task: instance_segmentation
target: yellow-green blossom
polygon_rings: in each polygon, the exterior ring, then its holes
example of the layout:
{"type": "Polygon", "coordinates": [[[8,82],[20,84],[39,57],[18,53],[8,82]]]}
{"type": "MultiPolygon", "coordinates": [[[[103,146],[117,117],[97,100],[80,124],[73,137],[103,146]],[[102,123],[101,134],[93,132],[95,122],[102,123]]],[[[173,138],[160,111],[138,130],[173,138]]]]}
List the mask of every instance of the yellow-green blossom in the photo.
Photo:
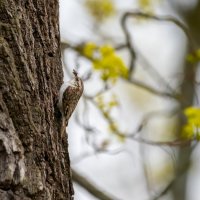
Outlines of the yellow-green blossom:
{"type": "Polygon", "coordinates": [[[89,11],[92,16],[93,16],[96,21],[100,22],[111,16],[115,13],[115,6],[112,0],[85,0],[85,5],[89,11]]]}
{"type": "Polygon", "coordinates": [[[114,48],[110,45],[97,46],[96,44],[92,43],[87,43],[83,48],[82,52],[84,56],[85,56],[91,60],[93,64],[94,69],[100,72],[101,78],[105,81],[110,80],[113,82],[114,82],[120,77],[127,78],[128,76],[128,70],[122,59],[116,53],[114,48]]]}
{"type": "Polygon", "coordinates": [[[158,0],[138,0],[139,7],[140,9],[150,13],[152,13],[154,9],[154,6],[160,1],[158,0]]]}
{"type": "Polygon", "coordinates": [[[89,42],[85,44],[83,48],[83,52],[84,56],[85,56],[89,58],[93,58],[94,53],[97,48],[97,45],[95,43],[89,42]]]}
{"type": "Polygon", "coordinates": [[[95,59],[94,63],[94,69],[100,71],[102,80],[106,81],[110,79],[114,81],[121,76],[122,77],[127,78],[128,76],[128,72],[127,68],[124,63],[122,59],[117,55],[112,47],[108,45],[103,45],[105,46],[100,47],[99,53],[100,51],[100,57],[99,59],[95,59]]]}
{"type": "Polygon", "coordinates": [[[187,57],[187,61],[191,63],[196,63],[200,61],[200,49],[197,50],[193,53],[188,55],[187,57]]]}
{"type": "Polygon", "coordinates": [[[194,139],[200,140],[200,108],[193,107],[189,107],[185,109],[184,113],[187,118],[187,122],[184,126],[182,132],[182,138],[187,139],[191,139],[196,138],[194,139]]]}

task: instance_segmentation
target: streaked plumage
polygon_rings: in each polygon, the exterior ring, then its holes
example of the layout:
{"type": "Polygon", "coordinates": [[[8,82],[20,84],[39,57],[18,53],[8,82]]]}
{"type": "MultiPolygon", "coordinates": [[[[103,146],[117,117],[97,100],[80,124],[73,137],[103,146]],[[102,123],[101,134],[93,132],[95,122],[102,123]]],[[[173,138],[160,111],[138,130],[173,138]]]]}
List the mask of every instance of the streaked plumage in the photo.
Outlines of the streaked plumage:
{"type": "Polygon", "coordinates": [[[79,76],[78,78],[78,74],[74,69],[73,72],[74,78],[68,83],[67,84],[65,83],[61,86],[59,98],[59,107],[62,114],[63,122],[62,121],[61,136],[62,136],[66,126],[67,126],[69,120],[77,105],[79,100],[82,95],[84,87],[83,84],[83,82],[79,76]]]}

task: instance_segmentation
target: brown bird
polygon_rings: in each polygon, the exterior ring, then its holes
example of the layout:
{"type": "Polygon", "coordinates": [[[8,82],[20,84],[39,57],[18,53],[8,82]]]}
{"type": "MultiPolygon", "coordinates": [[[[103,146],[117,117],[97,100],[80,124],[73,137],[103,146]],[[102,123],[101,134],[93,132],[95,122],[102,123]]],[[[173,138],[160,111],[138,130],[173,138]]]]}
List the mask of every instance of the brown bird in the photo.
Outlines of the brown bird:
{"type": "Polygon", "coordinates": [[[73,71],[73,75],[74,75],[73,79],[69,82],[67,83],[63,83],[63,85],[61,87],[59,97],[59,107],[62,114],[61,137],[62,138],[64,134],[66,126],[68,125],[68,122],[77,105],[79,100],[82,95],[84,88],[83,82],[76,71],[74,69],[73,71]]]}

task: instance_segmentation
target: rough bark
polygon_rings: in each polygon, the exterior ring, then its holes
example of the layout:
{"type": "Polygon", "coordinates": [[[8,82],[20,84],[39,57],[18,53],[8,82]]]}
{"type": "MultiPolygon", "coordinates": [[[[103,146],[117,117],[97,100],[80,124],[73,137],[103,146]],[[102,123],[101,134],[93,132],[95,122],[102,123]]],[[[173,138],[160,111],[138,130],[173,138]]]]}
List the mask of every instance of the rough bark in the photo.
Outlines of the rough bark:
{"type": "Polygon", "coordinates": [[[58,93],[63,77],[60,56],[58,16],[58,0],[0,0],[0,104],[0,200],[14,199],[25,200],[32,199],[42,200],[49,199],[72,199],[73,191],[71,180],[67,138],[62,141],[59,134],[60,124],[60,114],[57,107],[58,93]]]}

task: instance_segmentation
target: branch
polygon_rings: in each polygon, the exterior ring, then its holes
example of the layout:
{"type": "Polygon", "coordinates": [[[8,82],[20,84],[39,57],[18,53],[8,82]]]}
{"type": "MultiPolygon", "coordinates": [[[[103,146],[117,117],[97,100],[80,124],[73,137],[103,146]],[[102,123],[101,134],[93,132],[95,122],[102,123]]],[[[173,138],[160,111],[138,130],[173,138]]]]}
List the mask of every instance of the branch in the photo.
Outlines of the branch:
{"type": "Polygon", "coordinates": [[[192,140],[193,139],[187,140],[182,140],[166,141],[155,141],[139,137],[131,137],[133,138],[129,138],[140,143],[143,143],[148,145],[159,146],[172,146],[170,147],[177,146],[185,146],[191,144],[192,141],[194,141],[194,139],[192,140]]]}
{"type": "Polygon", "coordinates": [[[164,196],[166,193],[167,195],[167,193],[172,187],[176,179],[173,179],[172,181],[168,183],[168,184],[160,193],[156,195],[152,198],[150,199],[152,200],[156,200],[160,199],[160,197],[164,196]]]}
{"type": "Polygon", "coordinates": [[[110,156],[121,154],[119,153],[123,153],[130,154],[132,156],[130,152],[127,150],[125,150],[121,148],[113,149],[114,150],[109,150],[104,147],[100,147],[96,146],[93,145],[92,147],[94,148],[94,152],[87,152],[83,153],[72,160],[71,159],[72,164],[76,164],[84,159],[94,156],[101,154],[112,155],[110,156]]]}
{"type": "Polygon", "coordinates": [[[131,59],[129,70],[129,80],[131,77],[134,66],[136,58],[136,53],[131,43],[131,37],[129,33],[128,28],[126,26],[126,18],[125,14],[122,18],[121,23],[122,28],[124,32],[126,40],[126,42],[125,46],[127,46],[129,48],[131,56],[130,55],[131,59]]]}
{"type": "Polygon", "coordinates": [[[72,178],[74,182],[75,182],[86,190],[91,194],[97,198],[101,200],[119,200],[119,199],[115,197],[111,197],[113,196],[106,193],[106,192],[99,189],[99,187],[96,187],[94,183],[91,182],[77,172],[78,171],[72,170],[72,178]]]}
{"type": "MultiPolygon", "coordinates": [[[[123,79],[145,90],[153,94],[157,94],[155,95],[166,97],[166,96],[174,99],[178,100],[180,96],[178,93],[173,92],[172,94],[167,92],[160,91],[142,82],[137,80],[130,77],[131,71],[134,69],[129,69],[130,73],[129,71],[129,79],[123,79]]],[[[62,46],[63,50],[65,48],[70,48],[77,52],[78,53],[85,58],[86,57],[82,55],[82,53],[81,55],[79,50],[78,52],[78,46],[80,45],[75,46],[71,46],[67,43],[64,43],[63,41],[62,46]]],[[[95,97],[95,96],[100,94],[104,92],[104,91],[108,89],[106,85],[105,88],[104,88],[92,97],[91,98],[95,97]]],[[[91,61],[91,59],[87,58],[88,59],[91,61]]],[[[135,56],[135,52],[134,55],[132,56],[135,56]]],[[[133,49],[132,46],[131,48],[133,49]]]]}
{"type": "Polygon", "coordinates": [[[183,146],[191,144],[191,142],[196,140],[195,138],[187,140],[182,140],[182,139],[170,141],[155,141],[147,139],[141,137],[137,137],[139,132],[145,127],[149,120],[150,120],[154,117],[164,116],[168,117],[172,117],[177,114],[179,113],[179,109],[176,109],[169,112],[163,110],[159,111],[153,111],[149,113],[146,114],[143,118],[139,124],[138,128],[131,134],[126,136],[128,138],[137,142],[149,145],[158,146],[172,146],[170,147],[177,146],[183,146]]]}
{"type": "MultiPolygon", "coordinates": [[[[182,22],[175,18],[171,16],[156,16],[152,14],[145,13],[140,11],[131,11],[133,12],[128,12],[124,13],[123,18],[122,16],[122,21],[126,21],[129,17],[135,17],[148,18],[153,19],[159,21],[165,21],[170,22],[174,24],[180,28],[185,34],[188,39],[190,47],[190,50],[193,52],[195,49],[195,44],[192,37],[190,32],[186,25],[182,23],[182,22]]],[[[128,37],[129,40],[129,36],[125,36],[128,37]]]]}
{"type": "MultiPolygon", "coordinates": [[[[170,92],[175,94],[176,93],[172,88],[170,85],[160,74],[148,61],[142,53],[137,49],[137,51],[135,48],[136,55],[137,53],[137,58],[143,62],[145,64],[141,65],[149,74],[150,75],[151,75],[153,80],[158,79],[156,80],[160,83],[164,83],[163,84],[168,91],[170,91],[170,92]]],[[[117,51],[121,50],[128,47],[127,46],[126,44],[118,44],[120,45],[115,46],[115,50],[117,51]]],[[[129,80],[131,80],[131,77],[129,77],[129,80]]]]}
{"type": "MultiPolygon", "coordinates": [[[[161,198],[162,196],[166,195],[169,190],[173,187],[174,187],[174,184],[176,184],[177,180],[181,178],[181,176],[183,176],[187,171],[188,165],[188,161],[189,161],[188,159],[184,165],[186,165],[186,167],[182,166],[180,167],[184,168],[179,172],[181,173],[177,175],[165,186],[166,187],[162,189],[164,190],[161,190],[158,194],[154,195],[155,196],[149,199],[151,200],[157,200],[161,198]]],[[[192,149],[193,152],[194,150],[197,146],[198,145],[194,145],[192,149]]]]}
{"type": "Polygon", "coordinates": [[[167,97],[172,98],[176,100],[179,100],[180,96],[178,93],[169,93],[164,91],[160,91],[138,80],[134,79],[129,79],[131,80],[126,80],[129,82],[141,88],[142,89],[146,90],[146,91],[159,96],[167,97]]]}
{"type": "MultiPolygon", "coordinates": [[[[136,80],[131,80],[131,73],[133,69],[134,62],[136,58],[136,54],[137,54],[131,43],[131,36],[126,25],[126,21],[131,17],[135,17],[148,18],[160,21],[165,21],[170,22],[174,24],[180,28],[185,34],[188,39],[190,47],[190,50],[193,52],[195,50],[195,46],[191,35],[190,32],[186,26],[180,21],[171,16],[155,16],[151,14],[140,12],[142,11],[134,11],[130,12],[126,12],[122,17],[121,22],[122,28],[124,32],[126,40],[126,43],[119,46],[115,49],[119,50],[122,48],[126,48],[126,47],[130,50],[131,58],[131,64],[129,70],[129,80],[134,84],[154,94],[162,96],[166,96],[176,98],[178,101],[178,99],[181,99],[176,97],[180,97],[180,95],[173,91],[169,85],[169,83],[168,85],[156,71],[156,73],[161,81],[166,85],[169,90],[170,88],[171,93],[165,92],[161,92],[153,88],[148,86],[143,83],[136,80]]],[[[155,75],[155,71],[154,69],[154,73],[155,75]]]]}

